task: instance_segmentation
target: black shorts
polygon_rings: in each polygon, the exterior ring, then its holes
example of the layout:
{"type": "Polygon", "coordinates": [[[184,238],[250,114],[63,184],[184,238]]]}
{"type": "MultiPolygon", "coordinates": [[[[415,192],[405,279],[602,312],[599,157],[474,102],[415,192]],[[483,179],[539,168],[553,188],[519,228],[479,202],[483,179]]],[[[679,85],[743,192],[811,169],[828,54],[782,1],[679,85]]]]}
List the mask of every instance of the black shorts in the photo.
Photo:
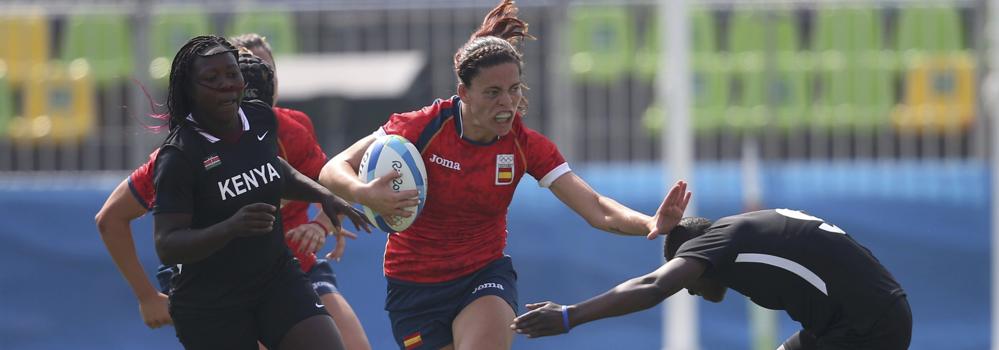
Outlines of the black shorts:
{"type": "Polygon", "coordinates": [[[867,332],[858,332],[847,325],[835,326],[821,336],[816,336],[808,330],[802,330],[794,334],[784,342],[778,350],[810,350],[814,349],[825,350],[903,350],[908,349],[911,340],[912,322],[911,310],[906,298],[903,296],[898,298],[895,302],[885,313],[867,332]]]}
{"type": "MultiPolygon", "coordinates": [[[[318,259],[309,272],[308,270],[307,276],[313,287],[316,293],[320,296],[331,293],[339,293],[336,277],[331,265],[326,259],[318,259]]],[[[160,292],[167,295],[171,294],[171,279],[177,272],[177,267],[174,265],[159,265],[156,277],[160,287],[160,292]]]]}
{"type": "Polygon", "coordinates": [[[385,309],[389,312],[394,338],[401,349],[438,349],[453,342],[452,323],[462,309],[479,298],[490,295],[498,296],[507,302],[516,314],[518,310],[516,275],[510,257],[504,256],[470,275],[451,281],[439,283],[412,283],[388,278],[388,292],[385,309]]]}
{"type": "Polygon", "coordinates": [[[289,262],[283,269],[251,302],[226,308],[192,306],[178,307],[171,302],[170,311],[177,337],[186,349],[257,349],[258,340],[270,349],[277,348],[286,332],[302,320],[318,315],[328,315],[308,280],[300,270],[298,264],[289,262]]]}

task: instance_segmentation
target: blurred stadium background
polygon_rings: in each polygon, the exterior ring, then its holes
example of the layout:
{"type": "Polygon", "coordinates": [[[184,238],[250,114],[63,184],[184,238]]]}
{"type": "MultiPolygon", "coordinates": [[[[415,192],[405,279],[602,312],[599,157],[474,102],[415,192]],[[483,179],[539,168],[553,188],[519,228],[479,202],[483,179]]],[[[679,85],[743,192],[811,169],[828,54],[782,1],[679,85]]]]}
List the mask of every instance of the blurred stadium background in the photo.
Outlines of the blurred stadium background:
{"type": "MultiPolygon", "coordinates": [[[[907,290],[915,319],[912,349],[987,349],[992,343],[990,245],[995,157],[995,83],[998,1],[752,1],[677,1],[521,0],[521,14],[538,40],[525,44],[525,75],[531,106],[526,123],[555,140],[576,170],[599,191],[645,212],[654,211],[668,184],[683,176],[692,182],[697,214],[713,218],[757,207],[801,208],[838,225],[873,250],[907,290]],[[667,54],[668,37],[680,38],[679,50],[667,54]],[[663,71],[676,62],[672,78],[663,71]]],[[[148,132],[150,105],[140,86],[146,86],[155,101],[165,102],[166,78],[174,52],[193,34],[262,32],[274,47],[280,80],[280,104],[312,115],[322,146],[330,156],[383,123],[390,112],[412,110],[455,92],[452,56],[495,0],[59,1],[0,1],[0,325],[0,349],[177,349],[172,327],[151,331],[142,325],[133,296],[106,253],[92,220],[110,190],[166,136],[148,132]]],[[[511,208],[509,249],[520,274],[521,301],[577,302],[661,264],[661,244],[597,233],[546,191],[525,180],[511,208]]],[[[740,295],[732,294],[722,305],[696,304],[695,317],[667,324],[665,312],[649,311],[581,326],[568,335],[540,340],[515,339],[516,349],[657,349],[661,348],[762,349],[798,330],[786,316],[755,312],[740,295]],[[694,332],[694,336],[673,333],[671,326],[694,332]]],[[[375,349],[393,349],[387,315],[382,309],[385,287],[380,267],[385,235],[377,233],[349,242],[345,260],[335,265],[342,291],[357,312],[375,349]]],[[[151,276],[157,262],[151,239],[151,219],[147,216],[133,224],[139,254],[151,276]]]]}

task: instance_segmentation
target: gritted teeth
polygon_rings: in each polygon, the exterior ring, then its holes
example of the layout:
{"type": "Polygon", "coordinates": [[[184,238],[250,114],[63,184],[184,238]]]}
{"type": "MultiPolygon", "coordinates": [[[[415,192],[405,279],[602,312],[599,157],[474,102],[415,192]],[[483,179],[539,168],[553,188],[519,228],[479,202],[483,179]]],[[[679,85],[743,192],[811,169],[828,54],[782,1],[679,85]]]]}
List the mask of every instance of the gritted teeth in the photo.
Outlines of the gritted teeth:
{"type": "Polygon", "coordinates": [[[513,114],[514,113],[508,112],[502,112],[504,113],[500,113],[495,116],[495,120],[499,122],[504,122],[512,118],[513,114]]]}

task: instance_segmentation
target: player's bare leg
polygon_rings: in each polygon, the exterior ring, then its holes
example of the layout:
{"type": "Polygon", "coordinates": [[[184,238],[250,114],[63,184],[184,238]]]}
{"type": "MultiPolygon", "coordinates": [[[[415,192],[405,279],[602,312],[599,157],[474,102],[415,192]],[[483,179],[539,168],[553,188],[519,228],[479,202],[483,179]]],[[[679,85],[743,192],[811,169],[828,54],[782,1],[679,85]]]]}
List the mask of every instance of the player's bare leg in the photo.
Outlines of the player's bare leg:
{"type": "Polygon", "coordinates": [[[347,350],[371,350],[370,344],[365,332],[354,311],[341,294],[337,293],[328,293],[320,297],[327,311],[332,316],[337,328],[339,329],[342,339],[347,350]]]}
{"type": "Polygon", "coordinates": [[[279,348],[285,350],[322,350],[335,349],[342,350],[344,347],[338,330],[333,322],[332,318],[322,315],[316,315],[298,322],[286,333],[280,343],[279,348]]]}
{"type": "Polygon", "coordinates": [[[463,309],[454,320],[452,326],[454,337],[454,349],[461,350],[507,350],[511,348],[514,333],[509,327],[515,316],[514,312],[508,303],[498,296],[488,295],[477,299],[463,309]]]}

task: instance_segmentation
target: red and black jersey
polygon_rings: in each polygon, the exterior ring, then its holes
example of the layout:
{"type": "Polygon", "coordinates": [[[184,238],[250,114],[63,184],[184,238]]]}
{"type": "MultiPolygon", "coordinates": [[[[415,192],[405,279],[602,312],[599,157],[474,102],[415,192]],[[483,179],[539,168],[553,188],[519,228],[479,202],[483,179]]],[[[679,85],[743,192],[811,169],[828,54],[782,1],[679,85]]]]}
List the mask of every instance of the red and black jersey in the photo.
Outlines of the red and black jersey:
{"type": "MultiPolygon", "coordinates": [[[[308,116],[304,113],[296,110],[274,107],[274,111],[277,117],[279,127],[278,134],[279,156],[287,160],[290,165],[301,173],[314,180],[318,180],[319,174],[327,159],[326,155],[319,145],[308,116]]],[[[283,205],[281,209],[284,223],[285,232],[308,222],[308,210],[310,203],[298,201],[290,201],[283,205]]],[[[303,271],[308,272],[316,262],[316,256],[312,253],[297,253],[298,244],[289,241],[285,241],[299,260],[303,271]]]]}
{"type": "Polygon", "coordinates": [[[417,111],[393,115],[375,134],[393,134],[403,136],[419,149],[426,167],[428,182],[427,202],[416,221],[406,230],[389,236],[385,254],[384,271],[386,276],[399,280],[422,283],[432,283],[452,280],[471,273],[502,257],[507,235],[506,214],[517,185],[525,173],[537,178],[541,186],[547,187],[556,179],[570,170],[563,156],[549,139],[524,125],[518,114],[510,133],[488,144],[478,143],[461,137],[461,100],[456,96],[446,100],[438,100],[433,104],[417,111]]]}
{"type": "MultiPolygon", "coordinates": [[[[319,146],[314,133],[311,122],[306,114],[297,110],[275,107],[274,110],[278,125],[278,138],[279,156],[286,159],[290,165],[303,174],[313,179],[317,179],[320,171],[326,161],[326,155],[319,146]]],[[[137,168],[129,175],[128,182],[131,192],[137,201],[151,211],[155,194],[155,189],[153,183],[153,167],[159,148],[150,154],[148,161],[137,168]]],[[[281,209],[285,232],[309,221],[307,212],[309,203],[296,201],[289,201],[281,209]]],[[[298,253],[296,244],[287,239],[286,242],[299,260],[303,271],[308,272],[316,262],[316,256],[312,253],[298,253]]]]}

